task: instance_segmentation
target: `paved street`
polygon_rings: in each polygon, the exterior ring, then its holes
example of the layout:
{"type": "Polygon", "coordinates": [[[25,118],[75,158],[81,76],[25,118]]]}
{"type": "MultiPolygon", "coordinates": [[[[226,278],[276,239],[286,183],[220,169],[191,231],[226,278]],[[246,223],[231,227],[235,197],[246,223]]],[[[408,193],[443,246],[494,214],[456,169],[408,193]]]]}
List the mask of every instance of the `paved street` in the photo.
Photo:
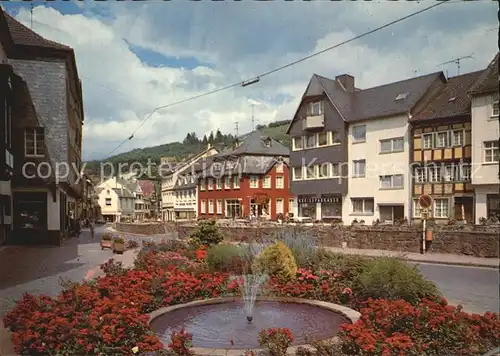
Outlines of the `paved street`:
{"type": "Polygon", "coordinates": [[[0,253],[0,316],[4,315],[24,293],[56,295],[61,289],[59,278],[66,278],[77,281],[82,280],[89,269],[103,263],[113,255],[109,249],[101,250],[99,243],[100,237],[104,230],[105,226],[98,226],[93,241],[87,229],[83,230],[79,238],[70,238],[62,247],[49,247],[7,246],[0,253]]]}
{"type": "Polygon", "coordinates": [[[420,263],[418,266],[420,270],[427,279],[434,281],[451,304],[462,304],[466,312],[481,313],[488,311],[492,311],[499,312],[499,284],[500,282],[498,269],[488,268],[455,266],[434,264],[420,263]]]}

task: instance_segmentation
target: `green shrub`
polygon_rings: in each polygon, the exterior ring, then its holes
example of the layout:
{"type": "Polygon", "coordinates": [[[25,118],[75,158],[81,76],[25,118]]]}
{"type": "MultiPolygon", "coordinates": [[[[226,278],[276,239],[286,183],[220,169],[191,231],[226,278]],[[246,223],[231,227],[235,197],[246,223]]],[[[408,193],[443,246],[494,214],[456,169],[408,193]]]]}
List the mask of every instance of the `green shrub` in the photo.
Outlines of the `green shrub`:
{"type": "Polygon", "coordinates": [[[207,250],[208,254],[207,253],[206,261],[209,267],[212,271],[231,272],[238,274],[243,274],[243,267],[242,249],[240,246],[232,244],[219,244],[211,247],[207,250]]]}
{"type": "Polygon", "coordinates": [[[316,239],[314,236],[306,234],[292,230],[290,230],[276,236],[276,239],[283,242],[292,252],[298,266],[302,267],[306,267],[311,264],[314,258],[316,249],[316,239]]]}
{"type": "Polygon", "coordinates": [[[312,255],[304,267],[309,268],[316,272],[323,270],[327,270],[333,273],[341,274],[344,279],[356,280],[361,273],[365,270],[368,263],[372,260],[370,257],[355,255],[349,255],[331,252],[322,248],[316,248],[312,255]]]}
{"type": "Polygon", "coordinates": [[[289,279],[296,276],[297,268],[297,264],[291,251],[282,241],[278,241],[273,244],[266,247],[255,259],[252,266],[253,273],[266,273],[271,276],[275,276],[281,279],[289,279]]]}
{"type": "Polygon", "coordinates": [[[432,282],[425,279],[415,266],[411,266],[404,262],[395,258],[384,257],[375,259],[368,263],[365,269],[359,276],[359,282],[360,286],[359,293],[365,298],[379,298],[391,300],[395,300],[402,299],[414,305],[415,305],[423,298],[432,298],[440,296],[438,289],[432,282]]]}
{"type": "Polygon", "coordinates": [[[192,232],[189,238],[190,244],[195,245],[204,245],[209,246],[216,245],[223,241],[223,237],[215,220],[205,220],[203,221],[199,221],[196,230],[192,232]]]}

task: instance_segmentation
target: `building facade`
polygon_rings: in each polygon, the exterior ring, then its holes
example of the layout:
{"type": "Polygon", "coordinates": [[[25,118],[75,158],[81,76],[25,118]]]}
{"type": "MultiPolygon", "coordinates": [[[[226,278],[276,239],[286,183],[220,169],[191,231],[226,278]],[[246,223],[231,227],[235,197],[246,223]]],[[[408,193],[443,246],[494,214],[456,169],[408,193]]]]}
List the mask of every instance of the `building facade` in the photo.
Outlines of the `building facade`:
{"type": "Polygon", "coordinates": [[[9,46],[7,32],[0,34],[0,148],[1,152],[0,159],[0,244],[4,243],[10,238],[12,231],[12,196],[11,179],[13,174],[14,164],[14,159],[12,147],[13,138],[12,133],[12,113],[13,91],[12,85],[13,81],[13,68],[8,63],[6,52],[3,48],[9,46]]]}
{"type": "Polygon", "coordinates": [[[213,162],[198,176],[198,217],[203,218],[221,218],[230,219],[251,218],[272,220],[283,219],[290,211],[290,206],[293,202],[289,189],[289,165],[288,160],[289,150],[277,141],[264,136],[258,131],[254,131],[236,149],[224,151],[213,157],[213,162]]]}
{"type": "Polygon", "coordinates": [[[126,186],[126,182],[115,177],[113,177],[99,184],[97,190],[102,217],[109,222],[115,222],[133,220],[135,213],[135,204],[136,198],[133,192],[126,186]]]}
{"type": "Polygon", "coordinates": [[[479,78],[469,92],[472,99],[471,111],[472,123],[472,163],[473,167],[472,182],[475,195],[475,220],[478,224],[482,219],[500,219],[500,193],[499,170],[500,159],[499,154],[499,91],[498,62],[499,58],[498,53],[493,60],[479,78]]]}
{"type": "Polygon", "coordinates": [[[162,162],[162,181],[161,185],[162,201],[162,216],[164,221],[174,221],[178,219],[192,219],[196,218],[197,192],[194,186],[179,189],[184,181],[178,182],[179,176],[192,175],[195,166],[199,161],[217,154],[218,150],[209,144],[206,149],[182,162],[178,163],[171,163],[168,161],[162,162]],[[193,188],[196,202],[194,208],[191,203],[189,206],[183,205],[187,201],[177,202],[177,196],[184,199],[184,194],[191,193],[193,188]],[[183,192],[181,196],[181,191],[183,192]],[[195,213],[193,217],[193,212],[195,213]]]}
{"type": "Polygon", "coordinates": [[[409,213],[410,184],[409,161],[409,117],[417,111],[436,85],[444,79],[442,72],[428,75],[363,90],[356,88],[353,76],[345,74],[338,76],[333,80],[316,75],[312,77],[288,131],[292,141],[292,149],[290,157],[292,174],[291,194],[297,196],[298,208],[298,220],[305,218],[316,220],[342,220],[346,225],[355,221],[368,223],[403,220],[409,213]]]}
{"type": "Polygon", "coordinates": [[[10,45],[6,53],[9,63],[13,68],[14,74],[12,82],[13,93],[12,112],[12,136],[20,139],[13,140],[12,149],[15,160],[12,182],[13,216],[13,237],[10,242],[15,243],[58,244],[73,230],[77,211],[77,200],[82,198],[82,183],[80,178],[82,142],[82,127],[84,118],[82,92],[73,50],[69,47],[45,39],[29,29],[7,14],[0,10],[0,33],[10,35],[10,45]]]}
{"type": "Polygon", "coordinates": [[[413,199],[412,204],[412,219],[421,220],[421,210],[417,200],[422,194],[429,195],[433,198],[432,206],[428,212],[428,217],[433,219],[437,222],[446,222],[450,220],[464,221],[470,223],[474,221],[474,191],[471,182],[472,135],[471,120],[471,101],[467,92],[482,72],[475,72],[447,79],[440,87],[422,110],[411,119],[412,128],[411,157],[413,173],[412,182],[413,199]]]}

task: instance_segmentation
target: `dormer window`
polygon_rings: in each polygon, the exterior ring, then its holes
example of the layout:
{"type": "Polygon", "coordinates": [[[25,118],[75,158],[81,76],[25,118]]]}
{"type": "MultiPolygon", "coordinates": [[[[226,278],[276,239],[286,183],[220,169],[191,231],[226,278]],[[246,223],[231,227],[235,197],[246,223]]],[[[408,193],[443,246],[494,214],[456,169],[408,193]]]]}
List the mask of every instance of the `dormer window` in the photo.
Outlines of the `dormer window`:
{"type": "Polygon", "coordinates": [[[404,100],[409,96],[409,92],[405,92],[403,93],[399,93],[395,99],[397,101],[404,100]]]}
{"type": "Polygon", "coordinates": [[[448,102],[451,103],[456,101],[456,97],[453,97],[449,98],[448,102]]]}
{"type": "Polygon", "coordinates": [[[323,115],[323,101],[314,101],[316,102],[311,102],[309,105],[309,114],[310,116],[314,116],[323,115]]]}
{"type": "Polygon", "coordinates": [[[269,138],[265,138],[263,141],[265,146],[267,147],[271,147],[271,139],[269,138]]]}

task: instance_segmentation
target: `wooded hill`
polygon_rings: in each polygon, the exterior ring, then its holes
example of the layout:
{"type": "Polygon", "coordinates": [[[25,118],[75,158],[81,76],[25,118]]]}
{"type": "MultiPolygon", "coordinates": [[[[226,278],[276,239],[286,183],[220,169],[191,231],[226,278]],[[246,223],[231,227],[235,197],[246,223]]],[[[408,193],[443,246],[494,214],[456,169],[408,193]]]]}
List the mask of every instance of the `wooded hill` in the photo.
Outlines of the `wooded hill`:
{"type": "MultiPolygon", "coordinates": [[[[156,174],[156,165],[159,165],[161,157],[170,157],[172,161],[176,161],[180,162],[188,157],[196,154],[205,149],[209,143],[213,146],[221,149],[225,147],[233,146],[236,141],[236,137],[231,134],[225,134],[217,130],[200,138],[193,132],[188,133],[182,142],[173,142],[156,146],[136,149],[101,160],[96,160],[87,162],[85,171],[96,183],[99,179],[101,166],[101,162],[109,162],[115,166],[115,172],[117,171],[119,163],[124,164],[131,164],[137,161],[145,167],[149,160],[155,165],[152,170],[153,179],[156,174]]],[[[285,134],[291,120],[283,120],[270,123],[269,125],[258,125],[257,129],[261,131],[263,135],[271,137],[279,141],[287,147],[289,147],[289,137],[285,134]]],[[[243,140],[248,134],[244,134],[238,138],[239,141],[243,140]]],[[[109,174],[109,170],[105,170],[105,174],[109,174]]]]}

